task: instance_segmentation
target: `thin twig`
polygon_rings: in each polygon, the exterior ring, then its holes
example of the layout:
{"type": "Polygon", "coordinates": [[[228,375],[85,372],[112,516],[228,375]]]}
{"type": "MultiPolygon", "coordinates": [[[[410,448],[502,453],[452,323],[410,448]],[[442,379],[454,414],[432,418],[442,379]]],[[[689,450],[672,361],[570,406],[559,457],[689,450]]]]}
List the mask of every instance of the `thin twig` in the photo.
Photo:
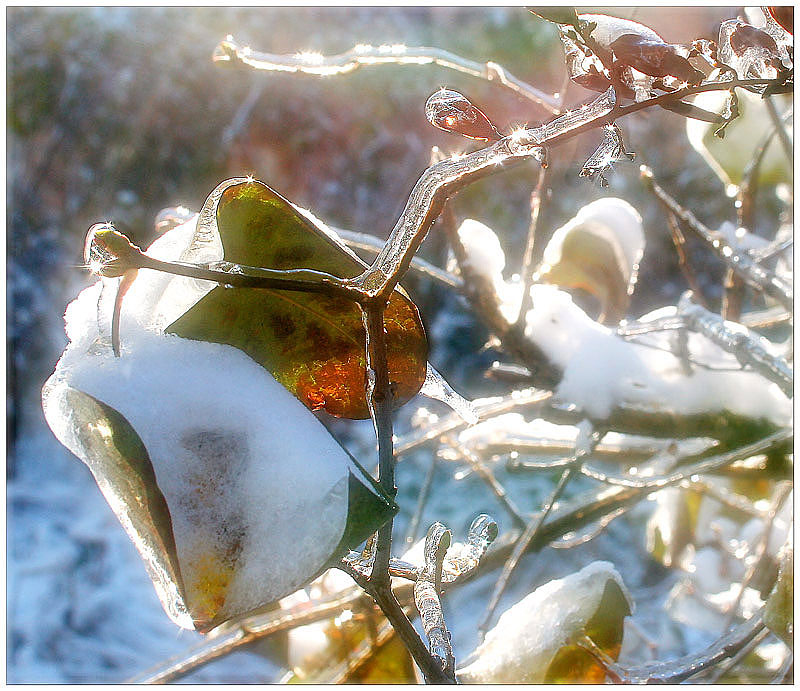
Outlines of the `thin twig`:
{"type": "Polygon", "coordinates": [[[575,472],[582,463],[584,457],[591,452],[605,434],[593,430],[588,438],[588,444],[581,444],[580,448],[576,447],[570,463],[563,472],[551,494],[543,505],[542,510],[532,518],[519,538],[511,555],[507,561],[493,591],[491,598],[478,625],[479,636],[482,638],[513,572],[525,552],[540,530],[551,509],[560,496],[575,472]]]}
{"type": "Polygon", "coordinates": [[[523,288],[520,307],[516,322],[516,328],[524,328],[525,317],[532,304],[530,289],[533,281],[534,255],[538,222],[548,172],[549,168],[541,167],[538,173],[537,182],[531,194],[530,203],[530,218],[525,250],[524,250],[521,274],[523,288]]]}
{"type": "MultiPolygon", "coordinates": [[[[410,267],[422,275],[435,280],[448,287],[460,291],[463,287],[463,282],[461,278],[452,274],[417,256],[413,256],[410,267]]],[[[384,246],[384,241],[372,235],[331,227],[334,232],[341,238],[348,247],[360,249],[376,255],[384,246]]]]}
{"type": "Polygon", "coordinates": [[[734,656],[765,628],[762,618],[763,608],[753,616],[720,638],[699,655],[693,654],[670,661],[651,663],[628,669],[616,665],[614,670],[624,683],[637,684],[657,683],[662,684],[674,684],[682,682],[730,657],[734,656]]]}
{"type": "Polygon", "coordinates": [[[701,288],[694,272],[688,260],[685,238],[673,213],[667,213],[667,223],[678,258],[679,266],[687,281],[689,287],[697,297],[700,304],[707,307],[708,303],[701,288]]]}
{"type": "Polygon", "coordinates": [[[751,554],[753,558],[740,584],[736,599],[731,605],[725,620],[725,628],[729,625],[738,614],[738,610],[746,589],[752,581],[765,555],[767,550],[777,514],[787,496],[792,490],[792,483],[787,482],[778,484],[764,522],[764,527],[751,554]]]}
{"type": "Polygon", "coordinates": [[[778,112],[774,101],[772,97],[764,99],[767,111],[777,131],[778,137],[784,152],[787,157],[790,164],[794,162],[793,145],[784,125],[783,119],[778,112]]]}
{"type": "Polygon", "coordinates": [[[760,631],[756,636],[745,645],[724,665],[720,665],[713,669],[713,672],[702,680],[703,683],[714,684],[730,672],[743,661],[745,657],[761,643],[770,633],[769,629],[765,628],[760,631]]]}
{"type": "Polygon", "coordinates": [[[501,484],[496,479],[491,471],[470,448],[454,439],[447,439],[448,445],[467,461],[472,469],[489,488],[500,503],[510,516],[515,524],[519,527],[525,526],[526,521],[519,509],[512,501],[501,484]]]}
{"type": "Polygon", "coordinates": [[[684,466],[679,470],[669,474],[644,478],[632,478],[612,476],[601,472],[584,463],[579,470],[584,475],[609,485],[646,489],[656,489],[665,487],[703,473],[709,473],[724,467],[738,460],[762,453],[787,442],[793,438],[793,432],[789,430],[781,430],[755,442],[728,452],[709,457],[693,464],[684,466]]]}
{"type": "Polygon", "coordinates": [[[213,59],[218,62],[237,62],[258,70],[286,72],[298,72],[319,76],[330,76],[349,73],[363,66],[384,65],[420,65],[433,64],[475,77],[497,83],[543,107],[552,113],[558,113],[558,101],[555,97],[540,90],[508,73],[503,67],[494,62],[480,63],[466,59],[442,49],[427,47],[409,47],[401,44],[376,46],[368,45],[358,45],[343,54],[326,56],[316,53],[298,53],[290,55],[277,55],[256,51],[247,46],[239,46],[230,35],[216,47],[213,59]]]}
{"type": "Polygon", "coordinates": [[[418,496],[417,505],[407,530],[405,541],[408,546],[413,545],[416,540],[418,529],[425,506],[429,498],[435,472],[438,462],[438,455],[435,453],[431,453],[431,461],[427,472],[418,496]]]}
{"type": "Polygon", "coordinates": [[[542,510],[531,519],[518,539],[513,552],[508,559],[495,586],[490,600],[485,609],[478,626],[479,638],[483,638],[501,597],[514,570],[525,552],[540,529],[542,524],[573,474],[575,467],[571,466],[564,470],[555,488],[544,504],[542,510]]]}

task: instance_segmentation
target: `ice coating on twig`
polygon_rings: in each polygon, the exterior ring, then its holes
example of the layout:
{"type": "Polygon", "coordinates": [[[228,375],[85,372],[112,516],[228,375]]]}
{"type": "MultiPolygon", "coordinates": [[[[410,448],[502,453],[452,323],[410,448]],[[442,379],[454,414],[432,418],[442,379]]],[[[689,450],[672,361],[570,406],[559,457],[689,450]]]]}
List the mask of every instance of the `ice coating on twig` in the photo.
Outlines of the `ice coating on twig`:
{"type": "Polygon", "coordinates": [[[489,546],[498,535],[498,526],[494,519],[486,514],[480,514],[473,521],[469,529],[466,544],[462,545],[458,553],[452,556],[448,555],[444,562],[442,578],[442,583],[449,583],[467,576],[476,569],[489,546]]]}
{"type": "Polygon", "coordinates": [[[387,64],[404,65],[421,65],[432,64],[476,77],[496,82],[522,96],[545,107],[551,112],[556,112],[557,99],[508,73],[503,67],[493,62],[481,63],[475,62],[438,48],[426,47],[412,47],[401,44],[388,44],[376,46],[361,43],[348,51],[337,55],[327,56],[314,52],[304,52],[287,55],[279,55],[256,51],[248,46],[241,46],[229,36],[216,47],[213,56],[215,62],[241,63],[257,70],[287,72],[298,72],[321,76],[331,76],[349,73],[363,66],[387,64]]]}
{"type": "Polygon", "coordinates": [[[726,321],[719,316],[707,310],[692,300],[691,293],[685,293],[678,302],[678,315],[684,319],[690,329],[698,331],[728,352],[733,354],[743,366],[750,366],[771,381],[775,382],[788,397],[793,396],[793,371],[783,359],[772,354],[766,346],[766,339],[750,333],[746,328],[732,322],[726,321]]]}
{"type": "Polygon", "coordinates": [[[464,181],[488,169],[515,160],[542,159],[544,145],[559,136],[609,114],[616,103],[614,88],[610,88],[596,99],[536,128],[519,130],[490,146],[462,156],[455,156],[432,165],[421,176],[412,190],[403,212],[390,234],[385,247],[379,254],[368,271],[355,282],[372,294],[377,294],[394,284],[434,219],[432,212],[436,202],[440,202],[454,183],[464,181]]]}
{"type": "Polygon", "coordinates": [[[756,262],[747,254],[730,245],[720,233],[716,233],[700,222],[692,212],[682,207],[654,180],[651,169],[641,166],[642,177],[665,207],[708,244],[718,257],[746,283],[774,298],[784,307],[790,311],[793,306],[793,287],[772,271],[756,262]]]}
{"type": "Polygon", "coordinates": [[[424,556],[425,562],[414,588],[414,599],[421,618],[423,628],[429,641],[429,648],[431,653],[445,671],[454,672],[455,661],[450,643],[450,635],[444,622],[439,595],[442,579],[442,567],[451,539],[450,531],[437,521],[429,529],[425,541],[424,556]]]}

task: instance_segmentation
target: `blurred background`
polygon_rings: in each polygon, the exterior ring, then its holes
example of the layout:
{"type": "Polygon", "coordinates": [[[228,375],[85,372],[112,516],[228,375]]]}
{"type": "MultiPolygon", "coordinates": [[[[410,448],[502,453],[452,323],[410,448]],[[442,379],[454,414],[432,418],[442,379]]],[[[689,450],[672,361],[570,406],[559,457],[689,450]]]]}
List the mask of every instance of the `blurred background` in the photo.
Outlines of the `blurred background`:
{"type": "MultiPolygon", "coordinates": [[[[495,61],[526,82],[552,94],[563,88],[563,56],[554,28],[522,8],[7,8],[7,274],[8,682],[119,682],[196,642],[197,635],[176,630],[163,613],[141,564],[85,467],[55,441],[44,422],[39,401],[41,387],[65,346],[62,317],[66,305],[92,280],[81,268],[84,231],[97,220],[112,220],[140,246],[154,240],[153,218],[161,208],[182,204],[196,211],[219,180],[250,173],[332,225],[386,237],[435,145],[447,152],[477,148],[477,143],[431,128],[424,118],[424,102],[441,85],[463,92],[503,130],[547,119],[545,111],[499,86],[434,66],[380,66],[332,78],[240,70],[211,63],[213,48],[228,34],[257,50],[280,54],[311,50],[334,55],[361,43],[435,46],[479,62],[495,61]]],[[[665,111],[647,111],[621,122],[628,150],[637,152],[637,165],[618,164],[605,190],[577,174],[601,138],[595,131],[553,151],[553,168],[540,222],[545,238],[587,202],[607,194],[630,201],[643,215],[648,242],[631,311],[633,315],[674,302],[685,288],[662,213],[638,183],[638,161],[651,165],[667,189],[711,227],[736,217],[731,198],[685,137],[685,120],[665,111]]],[[[457,297],[413,277],[405,284],[416,300],[432,337],[432,363],[468,398],[487,395],[498,387],[482,375],[496,354],[480,351],[488,336],[457,297]]],[[[499,232],[513,272],[524,245],[536,169],[529,165],[504,172],[470,187],[455,201],[456,216],[478,218],[499,232]]],[[[736,16],[737,8],[608,9],[651,26],[671,43],[715,37],[721,20],[736,16]]],[[[276,669],[257,654],[240,653],[194,674],[188,681],[268,682],[276,669]]],[[[454,500],[437,506],[435,517],[463,530],[477,511],[497,508],[470,506],[469,518],[454,500]]],[[[630,579],[642,587],[663,582],[664,574],[631,558],[630,579]]],[[[433,228],[421,255],[443,266],[446,245],[433,228]]],[[[718,298],[722,274],[715,262],[702,277],[710,297],[718,298]]],[[[611,531],[587,549],[618,551],[625,534],[611,531]]],[[[460,607],[490,592],[477,585],[459,593],[460,607]]],[[[572,84],[566,93],[566,104],[580,103],[593,95],[572,84]]],[[[405,487],[412,507],[418,484],[411,462],[405,487]]],[[[561,567],[539,563],[536,580],[561,567]]],[[[674,632],[677,651],[691,634],[674,632]]],[[[471,634],[454,632],[455,641],[469,643],[471,634]]],[[[533,499],[544,490],[522,486],[533,499]]],[[[516,596],[531,589],[520,583],[516,596]]]]}

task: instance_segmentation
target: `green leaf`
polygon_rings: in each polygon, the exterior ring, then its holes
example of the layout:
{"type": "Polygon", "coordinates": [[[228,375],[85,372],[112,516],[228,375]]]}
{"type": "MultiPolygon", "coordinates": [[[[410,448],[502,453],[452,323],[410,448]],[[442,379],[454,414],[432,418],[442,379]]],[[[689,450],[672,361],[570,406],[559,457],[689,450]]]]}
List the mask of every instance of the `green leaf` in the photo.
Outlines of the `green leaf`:
{"type": "Polygon", "coordinates": [[[191,626],[191,619],[183,599],[183,585],[169,509],[157,483],[152,463],[143,442],[129,422],[117,411],[93,397],[75,388],[65,386],[52,389],[46,386],[44,392],[45,409],[58,406],[69,411],[72,429],[70,450],[84,460],[108,502],[139,551],[165,610],[176,623],[191,626]]]}
{"type": "Polygon", "coordinates": [[[351,471],[348,480],[348,510],[346,526],[340,542],[333,556],[336,561],[350,549],[354,549],[388,520],[398,511],[398,506],[360,465],[353,459],[357,475],[351,471]]]}
{"type": "MultiPolygon", "coordinates": [[[[312,410],[323,409],[332,415],[351,418],[369,417],[365,392],[366,369],[365,335],[360,308],[353,301],[316,293],[228,288],[219,285],[168,327],[166,331],[183,337],[232,345],[243,350],[312,410]]],[[[215,216],[226,261],[248,266],[281,270],[307,268],[349,279],[362,273],[367,266],[299,212],[289,202],[260,181],[248,181],[228,186],[216,200],[209,197],[203,210],[210,206],[215,216]]],[[[396,290],[386,307],[387,354],[390,378],[395,386],[395,404],[402,405],[417,393],[426,379],[427,340],[417,309],[405,294],[396,290]]]]}

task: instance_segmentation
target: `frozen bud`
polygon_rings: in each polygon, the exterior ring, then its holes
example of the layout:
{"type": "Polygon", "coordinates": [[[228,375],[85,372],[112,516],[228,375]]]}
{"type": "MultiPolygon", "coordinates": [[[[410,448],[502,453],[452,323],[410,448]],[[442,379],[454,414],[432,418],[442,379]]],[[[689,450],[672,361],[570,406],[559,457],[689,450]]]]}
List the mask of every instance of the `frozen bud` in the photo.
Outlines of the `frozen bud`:
{"type": "Polygon", "coordinates": [[[103,222],[92,225],[87,232],[84,248],[84,262],[92,273],[105,277],[118,277],[133,267],[132,258],[139,252],[139,248],[132,244],[125,235],[117,231],[111,223],[103,222]]]}
{"type": "Polygon", "coordinates": [[[475,106],[463,95],[455,91],[445,89],[441,89],[429,97],[425,106],[426,117],[431,124],[438,128],[474,139],[485,140],[500,140],[503,136],[483,112],[475,106]]]}
{"type": "Polygon", "coordinates": [[[616,660],[622,643],[624,618],[632,612],[632,601],[619,574],[609,562],[594,562],[578,572],[541,586],[504,612],[493,629],[487,633],[485,640],[473,653],[470,664],[457,672],[460,683],[562,683],[567,682],[602,683],[605,672],[590,654],[575,644],[577,640],[588,634],[596,646],[616,660]]]}

